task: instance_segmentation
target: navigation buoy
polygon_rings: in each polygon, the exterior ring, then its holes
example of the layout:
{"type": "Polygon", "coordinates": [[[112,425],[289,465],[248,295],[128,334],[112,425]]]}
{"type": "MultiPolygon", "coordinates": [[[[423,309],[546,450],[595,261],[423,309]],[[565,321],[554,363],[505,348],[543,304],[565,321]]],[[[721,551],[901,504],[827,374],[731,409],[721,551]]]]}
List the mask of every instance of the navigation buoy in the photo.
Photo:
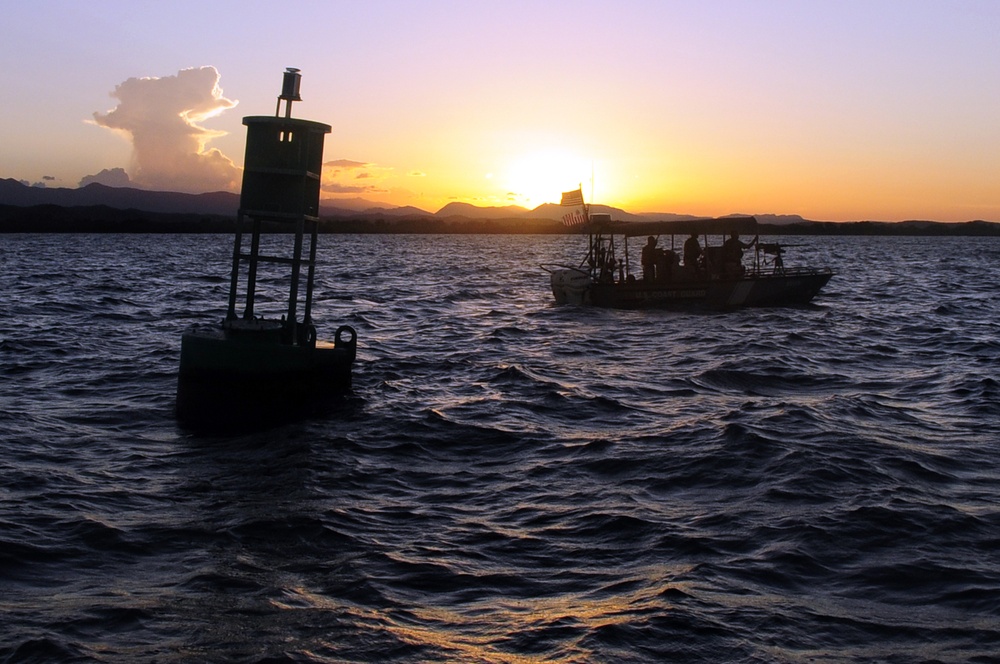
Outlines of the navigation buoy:
{"type": "Polygon", "coordinates": [[[285,73],[275,115],[243,117],[247,135],[243,180],[233,248],[228,310],[221,324],[196,326],[183,332],[176,407],[179,423],[194,428],[245,428],[282,421],[311,413],[350,390],[358,335],[352,327],[343,325],[337,329],[334,342],[319,341],[312,316],[324,137],[331,131],[330,125],[291,117],[292,102],[300,101],[300,70],[289,68],[285,73]],[[256,311],[260,270],[285,272],[288,287],[286,308],[268,318],[256,311]],[[275,231],[279,240],[291,241],[291,246],[274,253],[269,241],[268,255],[261,251],[261,234],[266,230],[275,231]],[[286,104],[284,117],[280,113],[282,100],[286,104]]]}

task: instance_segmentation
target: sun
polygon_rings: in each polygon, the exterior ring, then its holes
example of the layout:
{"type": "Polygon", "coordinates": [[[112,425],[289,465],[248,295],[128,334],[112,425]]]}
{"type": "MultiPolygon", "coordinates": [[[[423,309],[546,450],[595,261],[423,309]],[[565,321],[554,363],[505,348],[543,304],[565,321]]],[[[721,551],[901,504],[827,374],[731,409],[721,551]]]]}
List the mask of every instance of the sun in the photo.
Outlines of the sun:
{"type": "Polygon", "coordinates": [[[532,209],[544,203],[559,202],[561,193],[582,186],[589,203],[588,184],[591,178],[592,166],[590,162],[568,152],[554,151],[531,152],[511,160],[499,176],[494,175],[492,179],[506,189],[506,198],[511,203],[532,209]]]}

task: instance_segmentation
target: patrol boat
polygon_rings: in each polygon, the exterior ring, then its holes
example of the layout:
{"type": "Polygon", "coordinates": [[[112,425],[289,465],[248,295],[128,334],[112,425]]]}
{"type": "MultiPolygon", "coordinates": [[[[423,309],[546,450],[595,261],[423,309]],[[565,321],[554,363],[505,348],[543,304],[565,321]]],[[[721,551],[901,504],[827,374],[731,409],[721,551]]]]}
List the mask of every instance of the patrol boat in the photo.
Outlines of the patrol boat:
{"type": "Polygon", "coordinates": [[[784,259],[788,245],[761,241],[755,217],[735,217],[678,221],[636,222],[613,221],[609,215],[584,213],[580,218],[588,237],[587,253],[578,266],[545,264],[541,267],[550,273],[550,284],[556,303],[632,309],[704,307],[718,309],[758,306],[802,305],[810,302],[834,275],[830,268],[789,267],[784,259]],[[631,259],[629,239],[646,238],[639,266],[631,259]]]}
{"type": "Polygon", "coordinates": [[[244,171],[232,256],[232,267],[227,314],[220,324],[191,327],[182,334],[176,412],[180,425],[195,429],[239,429],[265,426],[317,412],[351,389],[352,367],[356,355],[357,333],[347,324],[337,328],[332,342],[318,340],[312,312],[317,246],[319,204],[324,136],[332,130],[327,124],[291,117],[292,102],[300,101],[300,70],[289,68],[285,73],[274,116],[250,116],[242,119],[247,131],[244,171]],[[285,311],[266,317],[256,309],[259,279],[264,270],[270,278],[287,276],[288,290],[285,311]],[[263,254],[260,240],[264,230],[275,232],[266,244],[279,250],[263,254]],[[279,115],[284,100],[285,115],[279,115]]]}

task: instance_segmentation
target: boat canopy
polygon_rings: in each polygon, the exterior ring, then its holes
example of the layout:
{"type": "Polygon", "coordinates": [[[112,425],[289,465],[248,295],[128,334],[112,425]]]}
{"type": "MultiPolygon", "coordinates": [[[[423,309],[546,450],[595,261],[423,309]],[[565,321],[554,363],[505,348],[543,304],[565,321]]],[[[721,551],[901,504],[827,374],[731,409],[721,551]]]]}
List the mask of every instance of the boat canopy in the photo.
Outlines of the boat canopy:
{"type": "Polygon", "coordinates": [[[615,221],[596,221],[591,224],[591,232],[604,233],[629,237],[656,235],[689,235],[693,233],[700,235],[730,235],[734,233],[742,235],[753,236],[757,234],[757,220],[751,217],[735,217],[664,221],[633,222],[615,221]]]}

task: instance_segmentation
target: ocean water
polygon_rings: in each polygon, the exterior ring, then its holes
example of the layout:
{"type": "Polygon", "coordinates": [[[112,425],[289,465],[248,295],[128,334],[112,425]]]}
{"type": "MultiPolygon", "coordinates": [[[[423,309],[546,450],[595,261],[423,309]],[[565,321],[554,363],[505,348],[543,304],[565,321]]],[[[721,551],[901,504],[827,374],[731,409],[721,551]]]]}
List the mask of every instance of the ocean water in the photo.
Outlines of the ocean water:
{"type": "Polygon", "coordinates": [[[229,236],[4,235],[0,248],[0,662],[1000,662],[1000,240],[960,238],[794,238],[785,264],[829,265],[838,273],[810,307],[726,312],[631,312],[555,307],[540,262],[576,262],[585,238],[564,236],[323,236],[315,315],[322,339],[344,322],[357,328],[360,343],[353,394],[326,416],[242,435],[205,437],[178,428],[172,414],[181,333],[190,323],[221,320],[228,295],[229,236]]]}

